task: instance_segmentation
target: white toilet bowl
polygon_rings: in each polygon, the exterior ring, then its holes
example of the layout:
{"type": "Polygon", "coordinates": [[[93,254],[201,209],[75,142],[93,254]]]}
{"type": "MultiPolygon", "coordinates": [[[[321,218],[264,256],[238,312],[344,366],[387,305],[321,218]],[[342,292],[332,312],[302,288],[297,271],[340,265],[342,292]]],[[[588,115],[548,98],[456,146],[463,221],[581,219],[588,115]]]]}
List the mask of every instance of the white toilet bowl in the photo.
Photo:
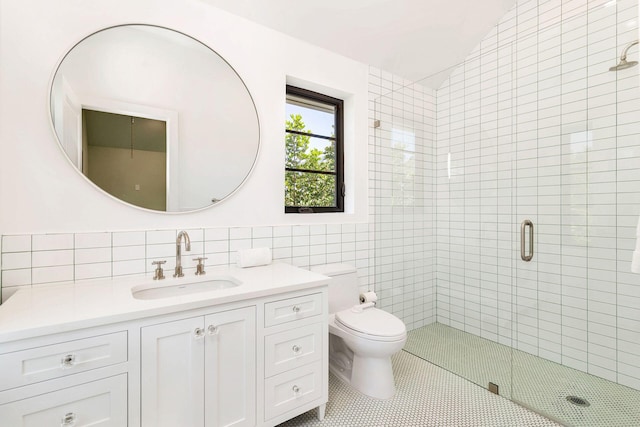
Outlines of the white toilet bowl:
{"type": "Polygon", "coordinates": [[[363,311],[362,322],[349,323],[350,317],[345,321],[344,312],[339,312],[330,316],[329,325],[330,355],[329,366],[331,371],[340,378],[362,393],[375,398],[388,399],[394,396],[395,388],[391,360],[391,356],[402,349],[406,341],[406,329],[404,324],[394,316],[381,310],[373,308],[368,308],[363,311]],[[371,334],[372,330],[376,330],[376,334],[371,334]],[[381,323],[385,323],[384,327],[380,328],[381,323]]]}
{"type": "Polygon", "coordinates": [[[355,267],[345,264],[330,264],[312,267],[312,270],[331,277],[329,288],[329,369],[338,377],[362,393],[375,398],[388,399],[394,396],[395,390],[391,360],[391,356],[402,349],[406,341],[406,327],[401,320],[389,313],[374,307],[373,303],[359,304],[358,276],[355,267]]]}

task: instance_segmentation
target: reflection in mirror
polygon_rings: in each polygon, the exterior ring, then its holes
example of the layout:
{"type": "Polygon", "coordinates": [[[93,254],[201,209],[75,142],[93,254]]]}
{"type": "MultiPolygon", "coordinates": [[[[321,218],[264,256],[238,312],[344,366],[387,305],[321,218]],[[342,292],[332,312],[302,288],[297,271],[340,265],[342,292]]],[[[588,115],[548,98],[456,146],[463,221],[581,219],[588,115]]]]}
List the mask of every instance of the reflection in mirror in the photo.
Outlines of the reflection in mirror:
{"type": "Polygon", "coordinates": [[[233,193],[246,179],[256,159],[259,142],[259,128],[256,110],[248,90],[237,74],[220,56],[195,39],[168,29],[144,25],[124,25],[99,31],[78,43],[63,59],[55,74],[51,91],[51,115],[54,129],[61,147],[77,170],[98,187],[116,198],[132,205],[157,211],[182,212],[203,208],[233,193]]]}
{"type": "Polygon", "coordinates": [[[166,122],[162,121],[83,109],[83,153],[87,153],[82,160],[82,171],[92,182],[105,191],[131,204],[149,209],[164,211],[166,207],[166,122]]]}

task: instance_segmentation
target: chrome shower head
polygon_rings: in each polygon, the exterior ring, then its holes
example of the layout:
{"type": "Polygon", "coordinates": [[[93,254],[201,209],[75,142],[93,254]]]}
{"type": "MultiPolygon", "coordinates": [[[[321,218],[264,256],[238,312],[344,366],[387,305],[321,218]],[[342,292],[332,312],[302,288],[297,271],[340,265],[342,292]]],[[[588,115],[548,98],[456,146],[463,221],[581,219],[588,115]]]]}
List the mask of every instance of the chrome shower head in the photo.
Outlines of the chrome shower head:
{"type": "Polygon", "coordinates": [[[609,71],[617,71],[627,69],[632,67],[638,64],[638,62],[636,61],[629,61],[629,62],[623,59],[615,66],[609,68],[609,71]]]}
{"type": "Polygon", "coordinates": [[[620,62],[615,66],[609,68],[609,71],[618,71],[630,68],[638,64],[638,61],[626,61],[628,50],[633,46],[640,42],[636,40],[625,47],[620,58],[620,62]]]}

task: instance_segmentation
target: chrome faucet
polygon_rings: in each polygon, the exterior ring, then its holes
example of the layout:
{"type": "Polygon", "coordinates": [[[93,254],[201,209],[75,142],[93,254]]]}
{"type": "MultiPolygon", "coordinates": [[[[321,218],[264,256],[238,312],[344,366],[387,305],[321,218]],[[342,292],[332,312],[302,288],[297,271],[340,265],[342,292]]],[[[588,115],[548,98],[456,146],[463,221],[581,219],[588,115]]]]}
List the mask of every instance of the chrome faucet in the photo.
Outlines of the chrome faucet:
{"type": "Polygon", "coordinates": [[[184,237],[185,251],[191,251],[189,234],[185,231],[180,231],[177,236],[176,241],[176,261],[175,272],[173,277],[183,277],[184,275],[182,270],[181,259],[181,242],[184,237]]]}

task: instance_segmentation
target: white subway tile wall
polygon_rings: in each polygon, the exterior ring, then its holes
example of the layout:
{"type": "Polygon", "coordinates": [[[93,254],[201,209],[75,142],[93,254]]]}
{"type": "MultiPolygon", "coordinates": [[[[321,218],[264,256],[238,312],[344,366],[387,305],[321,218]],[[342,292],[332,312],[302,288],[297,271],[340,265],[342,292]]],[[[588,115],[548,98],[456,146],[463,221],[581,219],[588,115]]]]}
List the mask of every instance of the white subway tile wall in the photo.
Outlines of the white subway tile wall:
{"type": "MultiPolygon", "coordinates": [[[[46,283],[56,284],[81,280],[142,274],[152,274],[155,268],[152,261],[165,260],[164,269],[167,276],[172,275],[175,264],[177,230],[149,230],[149,231],[83,233],[73,234],[7,235],[0,236],[2,299],[5,300],[22,287],[46,283]]],[[[190,238],[191,250],[187,252],[182,246],[182,262],[185,275],[194,274],[197,262],[194,258],[205,257],[204,264],[209,267],[236,264],[236,250],[248,248],[267,247],[273,249],[273,258],[305,268],[330,262],[341,262],[353,264],[358,268],[359,284],[363,292],[374,288],[370,276],[370,260],[374,257],[369,249],[370,227],[366,224],[323,224],[319,225],[242,227],[186,230],[190,238]]]]}
{"type": "Polygon", "coordinates": [[[403,320],[409,330],[435,322],[435,286],[433,270],[434,249],[433,232],[433,156],[436,102],[435,91],[372,67],[369,78],[370,118],[370,210],[375,231],[370,238],[373,243],[375,255],[375,287],[380,299],[380,306],[403,320]]]}
{"type": "Polygon", "coordinates": [[[437,306],[437,321],[545,358],[640,390],[640,276],[630,273],[631,253],[635,245],[635,229],[640,211],[640,101],[637,69],[609,72],[626,45],[638,38],[638,0],[600,1],[519,1],[437,91],[435,210],[437,306]],[[531,263],[520,261],[520,222],[526,218],[535,224],[536,253],[531,263]]]}

